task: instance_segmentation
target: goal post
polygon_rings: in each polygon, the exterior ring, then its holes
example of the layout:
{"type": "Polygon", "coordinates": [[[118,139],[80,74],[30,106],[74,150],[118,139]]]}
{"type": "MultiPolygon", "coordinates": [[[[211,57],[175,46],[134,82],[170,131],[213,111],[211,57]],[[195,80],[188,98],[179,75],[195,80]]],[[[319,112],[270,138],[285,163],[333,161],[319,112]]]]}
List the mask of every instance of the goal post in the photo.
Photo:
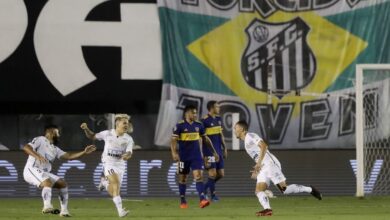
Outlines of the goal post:
{"type": "Polygon", "coordinates": [[[355,133],[356,149],[356,197],[362,197],[367,194],[390,195],[390,183],[389,176],[385,176],[388,171],[380,172],[388,168],[390,154],[389,135],[390,113],[389,108],[390,92],[389,94],[390,68],[390,64],[356,64],[356,71],[355,81],[356,103],[356,129],[355,133]],[[373,91],[373,86],[381,89],[375,96],[367,96],[366,91],[373,91]],[[376,169],[375,165],[376,161],[380,161],[380,166],[385,165],[383,169],[376,169]],[[376,178],[373,177],[373,171],[376,178]],[[383,177],[378,176],[383,175],[383,177]]]}

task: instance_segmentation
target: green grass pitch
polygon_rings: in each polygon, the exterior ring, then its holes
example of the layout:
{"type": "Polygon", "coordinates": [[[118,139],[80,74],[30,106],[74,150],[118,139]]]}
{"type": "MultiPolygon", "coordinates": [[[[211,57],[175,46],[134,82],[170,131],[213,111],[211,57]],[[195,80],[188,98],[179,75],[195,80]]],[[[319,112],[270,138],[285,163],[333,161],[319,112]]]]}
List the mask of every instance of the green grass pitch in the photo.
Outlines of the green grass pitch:
{"type": "MultiPolygon", "coordinates": [[[[123,219],[193,219],[247,219],[266,218],[275,220],[280,219],[286,219],[290,220],[299,219],[319,219],[323,220],[328,219],[333,220],[342,219],[365,220],[390,219],[390,197],[368,197],[363,199],[359,199],[354,197],[324,197],[324,200],[320,201],[308,196],[287,197],[283,196],[271,200],[271,205],[275,214],[271,217],[256,217],[255,212],[261,209],[255,196],[253,197],[222,197],[220,202],[212,204],[203,210],[198,207],[198,200],[195,198],[189,198],[189,209],[183,210],[179,209],[178,198],[143,198],[139,199],[131,198],[124,198],[123,205],[130,210],[130,214],[123,219]]],[[[69,211],[73,215],[72,219],[90,220],[119,219],[115,210],[112,201],[107,198],[91,198],[89,199],[71,198],[69,204],[69,211]]],[[[0,219],[27,219],[31,220],[46,219],[63,219],[57,215],[47,214],[45,215],[41,214],[42,202],[39,198],[13,199],[2,198],[0,201],[0,219]]],[[[53,197],[53,203],[55,207],[59,207],[58,199],[53,197]]]]}

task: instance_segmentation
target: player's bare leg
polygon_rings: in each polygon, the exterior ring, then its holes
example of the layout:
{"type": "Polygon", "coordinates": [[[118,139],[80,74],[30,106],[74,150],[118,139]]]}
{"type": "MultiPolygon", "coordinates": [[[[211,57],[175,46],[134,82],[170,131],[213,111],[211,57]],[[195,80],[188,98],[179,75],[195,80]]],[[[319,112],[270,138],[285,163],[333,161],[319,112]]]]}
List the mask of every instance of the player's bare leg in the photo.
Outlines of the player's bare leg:
{"type": "Polygon", "coordinates": [[[52,203],[51,204],[52,190],[52,185],[53,185],[50,179],[46,179],[41,183],[39,187],[42,188],[42,197],[44,205],[42,211],[43,214],[47,214],[49,213],[54,214],[58,214],[59,212],[59,210],[58,209],[54,209],[52,203]]]}
{"type": "Polygon", "coordinates": [[[281,192],[286,195],[290,194],[301,193],[309,193],[319,200],[322,200],[322,194],[315,188],[311,186],[309,187],[301,185],[294,184],[288,185],[287,184],[284,180],[283,182],[277,184],[278,187],[281,192]]]}
{"type": "Polygon", "coordinates": [[[272,216],[272,210],[269,203],[269,199],[266,194],[265,191],[268,187],[268,185],[264,182],[260,182],[256,184],[256,188],[255,193],[260,203],[264,210],[256,212],[256,216],[272,216]]]}
{"type": "Polygon", "coordinates": [[[119,177],[116,173],[110,174],[112,175],[107,176],[108,182],[109,182],[108,189],[109,194],[113,197],[113,201],[117,209],[119,217],[123,217],[127,215],[130,212],[122,208],[122,200],[120,194],[120,182],[119,177]]]}
{"type": "Polygon", "coordinates": [[[185,197],[186,192],[187,174],[179,174],[178,177],[179,186],[180,200],[180,208],[182,209],[186,209],[188,208],[188,204],[185,197]]]}
{"type": "Polygon", "coordinates": [[[199,206],[201,207],[199,208],[204,208],[208,206],[211,203],[206,199],[205,198],[204,192],[203,175],[203,171],[201,170],[193,170],[193,177],[196,183],[196,188],[199,196],[200,202],[199,206]]]}
{"type": "Polygon", "coordinates": [[[55,188],[59,190],[59,199],[61,207],[61,209],[60,216],[65,217],[71,217],[71,216],[68,210],[68,201],[69,197],[68,192],[68,188],[66,183],[63,179],[59,179],[53,186],[53,188],[55,188]]]}
{"type": "Polygon", "coordinates": [[[223,178],[225,176],[224,169],[218,169],[217,171],[216,182],[223,178]]]}

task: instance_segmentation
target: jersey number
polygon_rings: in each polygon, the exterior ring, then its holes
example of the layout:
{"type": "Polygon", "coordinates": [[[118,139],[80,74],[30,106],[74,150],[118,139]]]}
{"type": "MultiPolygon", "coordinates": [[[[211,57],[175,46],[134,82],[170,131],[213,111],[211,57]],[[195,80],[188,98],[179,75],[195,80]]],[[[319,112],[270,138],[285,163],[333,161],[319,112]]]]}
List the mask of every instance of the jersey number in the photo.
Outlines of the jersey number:
{"type": "Polygon", "coordinates": [[[207,162],[210,163],[215,163],[216,161],[214,156],[208,156],[207,158],[207,162]]]}
{"type": "Polygon", "coordinates": [[[183,172],[184,168],[184,162],[178,162],[178,171],[179,173],[183,172]]]}
{"type": "Polygon", "coordinates": [[[108,171],[109,175],[115,174],[115,171],[113,169],[109,169],[108,171]]]}

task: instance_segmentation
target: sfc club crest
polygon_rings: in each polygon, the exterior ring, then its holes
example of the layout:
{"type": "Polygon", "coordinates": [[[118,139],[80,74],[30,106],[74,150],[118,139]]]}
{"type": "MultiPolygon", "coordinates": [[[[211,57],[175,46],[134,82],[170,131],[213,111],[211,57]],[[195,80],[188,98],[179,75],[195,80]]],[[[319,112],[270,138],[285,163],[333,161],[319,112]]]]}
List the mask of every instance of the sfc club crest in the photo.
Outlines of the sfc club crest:
{"type": "Polygon", "coordinates": [[[301,18],[298,17],[293,20],[285,23],[268,23],[255,18],[246,29],[246,33],[249,39],[248,43],[241,61],[241,68],[244,78],[249,85],[254,88],[261,91],[267,91],[267,73],[270,71],[272,75],[272,90],[283,91],[294,90],[303,88],[311,82],[315,74],[316,68],[316,61],[313,53],[307,43],[306,38],[310,28],[301,18]]]}

